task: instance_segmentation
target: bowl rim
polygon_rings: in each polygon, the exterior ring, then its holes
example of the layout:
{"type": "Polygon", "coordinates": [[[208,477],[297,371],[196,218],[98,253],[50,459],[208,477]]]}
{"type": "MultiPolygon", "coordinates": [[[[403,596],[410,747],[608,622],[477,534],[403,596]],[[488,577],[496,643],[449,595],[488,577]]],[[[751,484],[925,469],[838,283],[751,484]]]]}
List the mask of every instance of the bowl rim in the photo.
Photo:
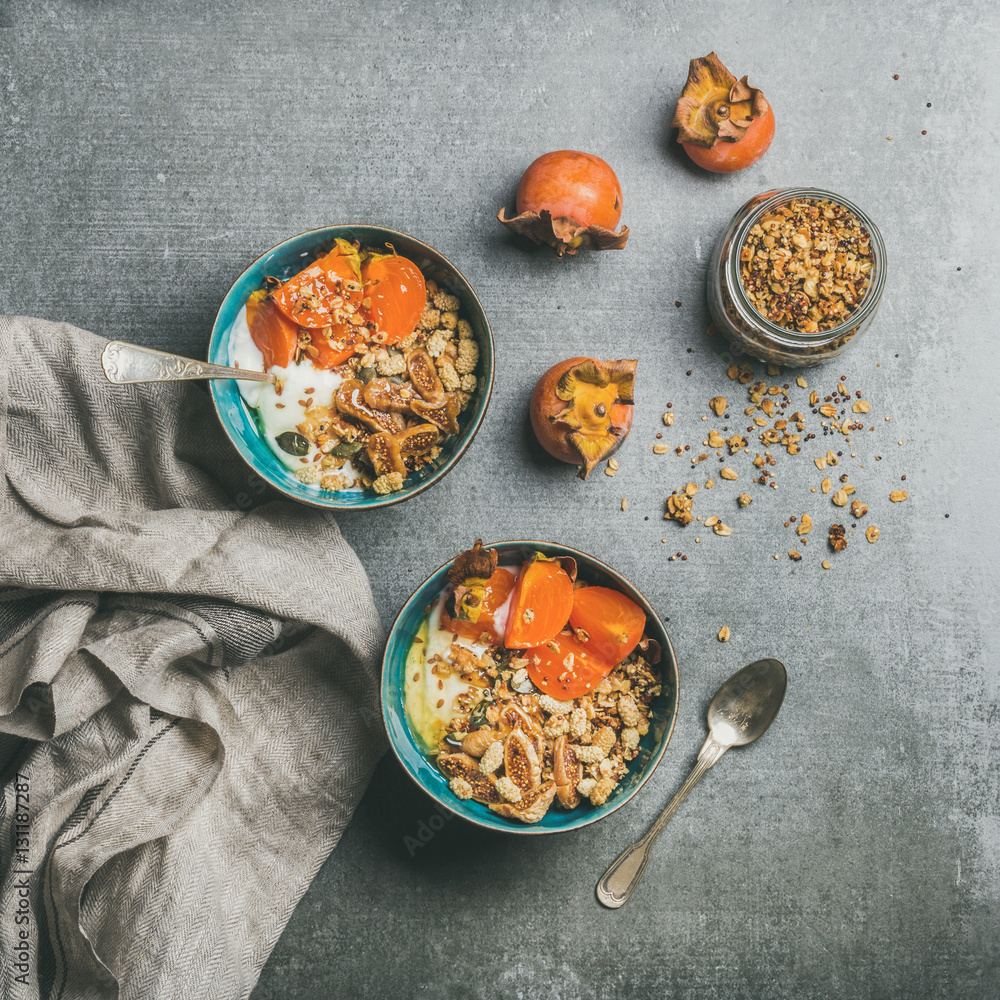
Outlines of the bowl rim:
{"type": "Polygon", "coordinates": [[[280,250],[288,244],[306,237],[326,234],[334,230],[373,229],[386,234],[389,241],[393,237],[400,237],[425,249],[433,257],[438,258],[460,278],[470,293],[483,318],[489,347],[488,370],[488,381],[485,387],[481,412],[464,430],[465,438],[442,466],[426,479],[401,495],[390,494],[367,502],[362,506],[330,500],[311,500],[291,493],[281,483],[277,482],[256,465],[239,440],[232,434],[222,414],[215,381],[210,379],[209,390],[218,421],[238,454],[251,471],[262,478],[267,484],[295,502],[323,510],[355,511],[368,510],[400,503],[417,496],[443,479],[458,463],[477,435],[490,403],[495,377],[495,342],[489,317],[473,285],[451,260],[429,244],[402,231],[370,223],[337,223],[309,229],[288,237],[261,253],[249,263],[231,283],[220,303],[213,321],[208,350],[210,357],[217,337],[222,335],[219,324],[222,311],[234,289],[263,258],[280,250]]]}
{"type": "Polygon", "coordinates": [[[643,593],[622,574],[594,556],[565,544],[534,539],[512,539],[487,543],[484,547],[488,549],[540,546],[558,549],[564,554],[573,556],[579,562],[595,566],[636,595],[644,609],[660,629],[666,643],[661,651],[661,671],[665,659],[669,660],[670,679],[674,690],[673,712],[658,748],[652,755],[638,783],[610,809],[596,816],[583,817],[571,826],[556,830],[539,828],[532,824],[511,824],[507,827],[459,812],[434,791],[424,785],[411,770],[393,741],[388,723],[388,703],[385,696],[388,675],[386,660],[390,639],[417,595],[433,579],[453,564],[459,553],[435,569],[415,588],[394,619],[388,631],[382,658],[380,692],[383,724],[386,729],[389,744],[397,760],[414,784],[441,806],[457,817],[483,829],[519,835],[553,835],[572,832],[607,818],[632,800],[656,770],[671,740],[676,724],[679,706],[679,674],[676,655],[669,635],[655,609],[643,593]]]}

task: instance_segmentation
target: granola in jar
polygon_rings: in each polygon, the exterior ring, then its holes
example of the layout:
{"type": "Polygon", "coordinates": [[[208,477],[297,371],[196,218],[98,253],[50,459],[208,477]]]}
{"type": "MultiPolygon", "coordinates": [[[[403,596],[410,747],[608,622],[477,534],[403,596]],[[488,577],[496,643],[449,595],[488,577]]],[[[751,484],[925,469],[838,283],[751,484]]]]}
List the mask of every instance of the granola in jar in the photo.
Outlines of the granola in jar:
{"type": "Polygon", "coordinates": [[[885,248],[877,228],[862,211],[838,195],[816,189],[796,189],[766,193],[750,201],[734,216],[715,249],[708,279],[709,308],[717,325],[737,349],[773,363],[795,366],[815,365],[839,355],[870,324],[880,300],[885,280],[885,248]]]}

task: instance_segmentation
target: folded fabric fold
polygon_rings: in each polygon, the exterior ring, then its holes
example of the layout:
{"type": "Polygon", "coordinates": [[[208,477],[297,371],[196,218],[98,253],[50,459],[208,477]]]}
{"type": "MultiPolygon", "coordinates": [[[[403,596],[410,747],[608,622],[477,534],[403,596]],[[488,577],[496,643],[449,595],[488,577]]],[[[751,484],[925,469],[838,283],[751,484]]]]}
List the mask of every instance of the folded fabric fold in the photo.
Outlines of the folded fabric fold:
{"type": "Polygon", "coordinates": [[[340,837],[383,749],[377,668],[382,636],[365,571],[328,513],[281,501],[241,461],[221,431],[206,392],[190,382],[113,387],[102,378],[99,338],[64,324],[0,317],[0,782],[0,911],[25,914],[24,922],[0,921],[0,951],[13,960],[14,996],[71,998],[246,997],[296,903],[340,837]]]}

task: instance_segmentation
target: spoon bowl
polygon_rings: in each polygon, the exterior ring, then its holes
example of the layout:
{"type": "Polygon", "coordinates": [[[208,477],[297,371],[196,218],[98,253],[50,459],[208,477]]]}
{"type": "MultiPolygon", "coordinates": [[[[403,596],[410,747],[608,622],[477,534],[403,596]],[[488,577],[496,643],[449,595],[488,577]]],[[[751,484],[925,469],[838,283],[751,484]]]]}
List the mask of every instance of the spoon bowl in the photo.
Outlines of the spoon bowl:
{"type": "Polygon", "coordinates": [[[787,672],[780,660],[767,658],[748,664],[725,682],[713,698],[708,710],[707,717],[709,729],[716,742],[727,747],[747,745],[760,737],[772,723],[781,706],[787,685],[787,672]]]}

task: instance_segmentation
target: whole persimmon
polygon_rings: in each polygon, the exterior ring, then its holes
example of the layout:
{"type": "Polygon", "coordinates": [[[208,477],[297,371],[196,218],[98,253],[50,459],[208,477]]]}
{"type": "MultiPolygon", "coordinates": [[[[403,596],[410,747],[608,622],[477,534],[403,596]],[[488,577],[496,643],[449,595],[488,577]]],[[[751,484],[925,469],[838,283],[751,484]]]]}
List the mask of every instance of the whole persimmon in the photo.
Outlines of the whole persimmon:
{"type": "Polygon", "coordinates": [[[712,51],[708,56],[690,61],[688,78],[677,105],[672,125],[679,129],[678,140],[691,160],[706,170],[718,173],[736,172],[756,163],[765,153],[774,137],[775,121],[772,109],[760,90],[749,86],[746,75],[738,81],[712,51]]]}
{"type": "Polygon", "coordinates": [[[533,430],[541,446],[552,456],[566,463],[581,466],[580,477],[586,479],[598,462],[612,454],[627,436],[632,425],[636,360],[601,361],[591,358],[578,357],[559,362],[541,376],[531,396],[530,415],[533,430]]]}
{"type": "Polygon", "coordinates": [[[521,176],[516,195],[517,216],[507,219],[503,208],[497,218],[510,229],[540,245],[546,244],[554,248],[558,256],[575,254],[582,247],[597,249],[622,249],[627,241],[628,228],[615,232],[622,216],[623,194],[617,175],[607,162],[594,154],[573,150],[560,150],[544,154],[531,163],[521,176]]]}

